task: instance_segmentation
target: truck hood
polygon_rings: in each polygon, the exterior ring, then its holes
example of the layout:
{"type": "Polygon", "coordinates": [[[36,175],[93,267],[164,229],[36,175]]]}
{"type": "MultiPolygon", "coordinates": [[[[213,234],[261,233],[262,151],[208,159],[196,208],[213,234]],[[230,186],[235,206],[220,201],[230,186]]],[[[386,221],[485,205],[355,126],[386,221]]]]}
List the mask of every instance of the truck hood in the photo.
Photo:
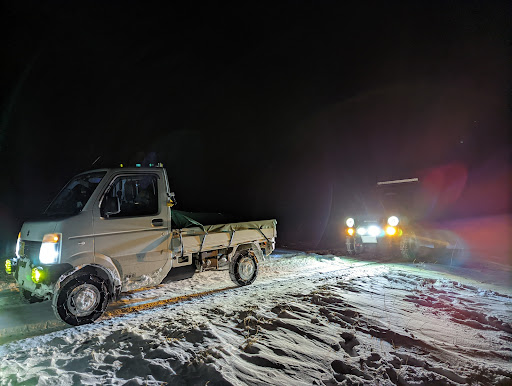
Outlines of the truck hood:
{"type": "Polygon", "coordinates": [[[53,220],[48,220],[44,221],[28,221],[23,224],[21,231],[21,239],[29,241],[37,241],[41,242],[44,235],[50,233],[54,233],[57,225],[58,221],[53,220]]]}

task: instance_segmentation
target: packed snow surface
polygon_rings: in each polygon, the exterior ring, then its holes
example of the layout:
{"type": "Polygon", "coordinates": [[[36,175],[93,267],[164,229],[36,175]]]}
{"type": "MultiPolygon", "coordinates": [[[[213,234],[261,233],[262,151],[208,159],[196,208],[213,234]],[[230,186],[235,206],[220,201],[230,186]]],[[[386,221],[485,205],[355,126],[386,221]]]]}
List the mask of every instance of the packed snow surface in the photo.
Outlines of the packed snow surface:
{"type": "Polygon", "coordinates": [[[11,285],[3,285],[0,289],[0,384],[62,384],[151,385],[170,384],[217,385],[274,384],[278,385],[393,384],[512,384],[512,291],[509,284],[492,285],[433,270],[427,264],[394,264],[299,252],[277,251],[260,264],[259,277],[251,286],[234,288],[226,270],[199,273],[185,280],[165,282],[160,286],[124,294],[96,324],[71,327],[55,321],[49,302],[29,305],[19,303],[16,289],[11,285]]]}

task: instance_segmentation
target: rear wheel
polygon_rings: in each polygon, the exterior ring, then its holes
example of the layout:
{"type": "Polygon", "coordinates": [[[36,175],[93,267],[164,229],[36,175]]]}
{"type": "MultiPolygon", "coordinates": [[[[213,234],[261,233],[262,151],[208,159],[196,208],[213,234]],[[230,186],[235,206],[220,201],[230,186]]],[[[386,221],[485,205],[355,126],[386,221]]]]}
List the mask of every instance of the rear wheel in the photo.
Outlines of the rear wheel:
{"type": "Polygon", "coordinates": [[[244,250],[243,252],[237,253],[233,259],[230,264],[229,271],[231,280],[236,284],[240,286],[248,285],[252,283],[256,279],[258,272],[258,263],[253,251],[251,250],[244,250]]]}
{"type": "Polygon", "coordinates": [[[405,259],[412,260],[418,258],[419,246],[415,234],[406,234],[401,238],[400,243],[400,250],[402,255],[405,259]]]}
{"type": "Polygon", "coordinates": [[[67,279],[63,282],[60,288],[54,295],[52,305],[57,318],[68,324],[75,326],[94,322],[102,315],[106,308],[108,303],[108,296],[107,285],[103,279],[92,274],[83,273],[80,273],[67,279]]]}

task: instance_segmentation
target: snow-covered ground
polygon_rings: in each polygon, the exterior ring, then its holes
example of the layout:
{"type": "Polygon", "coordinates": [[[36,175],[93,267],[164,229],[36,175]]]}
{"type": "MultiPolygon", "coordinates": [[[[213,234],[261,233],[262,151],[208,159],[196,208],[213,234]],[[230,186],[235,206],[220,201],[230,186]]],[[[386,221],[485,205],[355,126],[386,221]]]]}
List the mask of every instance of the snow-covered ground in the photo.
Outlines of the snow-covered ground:
{"type": "Polygon", "coordinates": [[[420,264],[399,264],[290,251],[278,251],[260,265],[259,277],[251,286],[234,288],[227,271],[208,271],[180,281],[169,281],[157,287],[127,294],[110,307],[105,316],[95,324],[71,328],[55,320],[49,302],[27,305],[19,303],[16,289],[9,283],[0,283],[0,384],[192,384],[196,385],[233,384],[319,385],[350,384],[512,384],[512,291],[508,275],[499,283],[483,283],[494,276],[472,270],[474,279],[463,278],[441,266],[420,264]]]}

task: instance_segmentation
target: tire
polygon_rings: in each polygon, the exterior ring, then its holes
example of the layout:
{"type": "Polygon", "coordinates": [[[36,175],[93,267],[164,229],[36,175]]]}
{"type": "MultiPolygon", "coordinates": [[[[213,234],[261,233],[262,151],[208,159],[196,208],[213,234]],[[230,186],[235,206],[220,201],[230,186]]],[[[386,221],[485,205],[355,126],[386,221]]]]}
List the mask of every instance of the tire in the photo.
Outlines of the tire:
{"type": "Polygon", "coordinates": [[[346,239],[346,246],[347,254],[350,255],[357,255],[363,252],[363,246],[360,238],[358,237],[348,236],[346,239]]]}
{"type": "Polygon", "coordinates": [[[408,260],[413,260],[418,257],[419,247],[416,238],[414,234],[405,234],[400,241],[400,249],[402,257],[408,260]]]}
{"type": "Polygon", "coordinates": [[[251,250],[245,250],[237,253],[231,262],[229,268],[229,272],[231,280],[236,284],[240,286],[243,286],[252,284],[256,278],[258,273],[258,263],[253,251],[251,250]]]}
{"type": "Polygon", "coordinates": [[[108,292],[105,280],[92,274],[78,272],[78,273],[63,281],[59,291],[55,292],[53,296],[52,307],[57,318],[66,323],[75,326],[91,323],[98,319],[104,312],[108,303],[108,292]]]}
{"type": "Polygon", "coordinates": [[[29,291],[25,289],[21,288],[19,288],[20,298],[23,303],[29,304],[41,302],[45,300],[46,299],[42,298],[35,296],[29,291]]]}

